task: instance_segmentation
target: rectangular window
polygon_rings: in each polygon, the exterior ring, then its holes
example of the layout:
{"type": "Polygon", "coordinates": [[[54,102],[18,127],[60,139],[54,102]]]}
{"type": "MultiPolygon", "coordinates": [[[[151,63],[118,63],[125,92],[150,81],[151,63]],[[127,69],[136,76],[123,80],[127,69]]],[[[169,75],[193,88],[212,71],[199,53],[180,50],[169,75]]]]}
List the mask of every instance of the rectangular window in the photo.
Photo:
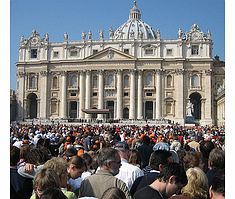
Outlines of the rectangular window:
{"type": "Polygon", "coordinates": [[[97,92],[93,92],[93,96],[97,96],[97,92]]]}
{"type": "Polygon", "coordinates": [[[125,97],[129,96],[128,92],[124,92],[124,97],[125,97]]]}
{"type": "Polygon", "coordinates": [[[95,49],[93,50],[93,54],[95,54],[99,52],[97,51],[99,50],[95,49]]]}
{"type": "Polygon", "coordinates": [[[152,55],[153,53],[153,49],[145,49],[145,54],[148,55],[152,55]]]}
{"type": "Polygon", "coordinates": [[[54,52],[53,53],[53,58],[58,58],[59,57],[59,53],[60,52],[56,51],[54,52]]]}
{"type": "Polygon", "coordinates": [[[152,96],[152,93],[148,93],[150,92],[146,93],[146,96],[152,96]]]}
{"type": "Polygon", "coordinates": [[[70,56],[72,57],[76,57],[78,53],[76,50],[72,50],[74,51],[70,51],[70,56]]]}
{"type": "Polygon", "coordinates": [[[124,53],[129,54],[129,49],[124,49],[124,53]]]}
{"type": "Polygon", "coordinates": [[[37,58],[37,49],[31,49],[30,53],[31,51],[31,53],[30,57],[33,58],[37,58]]]}
{"type": "Polygon", "coordinates": [[[191,52],[192,55],[199,55],[199,46],[197,45],[192,45],[191,52]]]}
{"type": "Polygon", "coordinates": [[[69,95],[75,97],[76,95],[76,93],[72,93],[69,95]]]}
{"type": "Polygon", "coordinates": [[[167,49],[167,53],[168,57],[170,55],[172,55],[173,50],[171,49],[167,49]]]}

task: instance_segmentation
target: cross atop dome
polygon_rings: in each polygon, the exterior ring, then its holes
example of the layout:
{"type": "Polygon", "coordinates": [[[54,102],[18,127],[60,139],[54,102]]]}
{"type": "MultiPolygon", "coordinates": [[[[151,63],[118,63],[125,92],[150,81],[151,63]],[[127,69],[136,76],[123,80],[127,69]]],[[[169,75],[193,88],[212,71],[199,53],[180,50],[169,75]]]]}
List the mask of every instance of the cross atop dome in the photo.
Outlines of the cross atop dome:
{"type": "Polygon", "coordinates": [[[135,20],[136,19],[137,20],[141,18],[140,10],[138,9],[136,4],[136,0],[134,0],[134,5],[132,9],[130,10],[130,14],[129,19],[135,20]]]}

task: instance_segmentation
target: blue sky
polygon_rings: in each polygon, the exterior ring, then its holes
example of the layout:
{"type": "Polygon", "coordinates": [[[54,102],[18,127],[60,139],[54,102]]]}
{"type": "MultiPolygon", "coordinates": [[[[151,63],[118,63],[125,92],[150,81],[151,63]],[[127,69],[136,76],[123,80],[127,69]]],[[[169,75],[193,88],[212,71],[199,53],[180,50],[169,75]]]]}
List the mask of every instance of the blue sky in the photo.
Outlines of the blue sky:
{"type": "MultiPolygon", "coordinates": [[[[30,37],[33,29],[37,30],[41,37],[48,33],[51,41],[60,43],[63,39],[63,33],[67,31],[70,41],[81,40],[81,34],[83,31],[87,32],[91,30],[93,34],[93,39],[98,38],[98,31],[102,29],[106,38],[108,35],[108,30],[111,26],[115,30],[129,18],[129,12],[133,5],[133,0],[120,0],[116,1],[104,0],[91,0],[87,1],[77,0],[42,0],[38,1],[26,0],[11,0],[10,3],[10,88],[16,89],[16,68],[15,64],[18,59],[18,51],[20,38],[23,34],[26,37],[30,37]]],[[[214,45],[213,48],[213,56],[219,55],[221,60],[225,60],[225,9],[224,0],[137,0],[137,6],[140,10],[142,20],[152,26],[154,30],[160,29],[162,39],[176,39],[178,28],[182,28],[184,32],[190,31],[192,24],[196,23],[203,32],[211,31],[214,45]]]]}

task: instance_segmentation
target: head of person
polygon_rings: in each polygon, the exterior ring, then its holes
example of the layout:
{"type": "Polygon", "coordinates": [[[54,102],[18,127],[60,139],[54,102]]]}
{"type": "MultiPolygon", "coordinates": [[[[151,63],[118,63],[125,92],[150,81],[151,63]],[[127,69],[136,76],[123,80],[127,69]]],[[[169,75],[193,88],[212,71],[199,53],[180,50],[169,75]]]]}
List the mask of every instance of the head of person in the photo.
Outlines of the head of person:
{"type": "Polygon", "coordinates": [[[222,149],[218,148],[215,148],[210,152],[208,162],[208,167],[211,169],[224,169],[225,167],[225,153],[222,149]]]}
{"type": "Polygon", "coordinates": [[[196,152],[188,151],[186,151],[186,153],[184,157],[183,158],[183,164],[186,171],[190,168],[197,167],[198,167],[200,163],[200,159],[196,152]]]}
{"type": "Polygon", "coordinates": [[[53,188],[55,187],[47,189],[45,192],[44,191],[40,198],[41,199],[56,199],[54,198],[59,199],[68,199],[67,196],[66,197],[60,188],[53,188]]]}
{"type": "Polygon", "coordinates": [[[41,196],[44,192],[45,191],[50,188],[59,188],[60,186],[60,180],[58,176],[54,170],[49,168],[44,168],[37,173],[36,174],[33,181],[33,186],[36,197],[36,199],[42,198],[41,197],[41,196]]]}
{"type": "Polygon", "coordinates": [[[213,142],[208,140],[207,141],[203,140],[205,141],[200,142],[200,152],[202,153],[203,157],[207,159],[209,158],[209,153],[210,155],[211,150],[215,148],[215,146],[213,142]]]}
{"type": "Polygon", "coordinates": [[[208,191],[208,180],[206,175],[204,172],[204,171],[197,167],[193,167],[195,168],[189,168],[186,172],[186,176],[187,174],[188,181],[187,185],[182,188],[182,194],[186,195],[192,198],[194,198],[207,199],[208,191]]]}
{"type": "Polygon", "coordinates": [[[31,148],[26,157],[26,162],[29,163],[36,165],[36,166],[44,164],[46,161],[50,159],[48,152],[48,150],[46,148],[42,147],[39,148],[35,147],[33,148],[31,148]]]}
{"type": "Polygon", "coordinates": [[[218,169],[220,170],[216,170],[216,172],[210,187],[209,189],[209,193],[210,199],[224,199],[225,197],[225,170],[223,169],[218,169]]]}
{"type": "Polygon", "coordinates": [[[86,171],[90,169],[92,164],[92,160],[93,162],[91,155],[88,153],[84,153],[79,156],[84,159],[86,167],[86,171]]]}
{"type": "Polygon", "coordinates": [[[101,170],[104,170],[109,172],[113,175],[115,176],[116,175],[119,173],[119,170],[121,166],[121,159],[119,154],[117,150],[113,148],[102,148],[99,152],[98,157],[97,155],[97,159],[98,165],[99,165],[101,170]]]}
{"type": "Polygon", "coordinates": [[[57,174],[59,178],[60,186],[60,187],[65,188],[67,186],[68,174],[67,170],[68,166],[68,165],[67,161],[60,157],[53,157],[44,164],[44,168],[48,168],[54,170],[57,174]]]}
{"type": "Polygon", "coordinates": [[[14,166],[15,167],[20,159],[20,149],[18,147],[14,146],[12,146],[10,150],[10,166],[14,166]]]}
{"type": "Polygon", "coordinates": [[[64,153],[62,156],[66,161],[69,161],[71,157],[78,155],[77,154],[77,149],[74,147],[69,147],[64,153]]]}
{"type": "Polygon", "coordinates": [[[81,177],[82,173],[84,172],[86,167],[85,162],[81,157],[75,155],[71,157],[68,163],[68,169],[67,169],[69,176],[73,179],[77,179],[75,178],[81,177]]]}
{"type": "Polygon", "coordinates": [[[140,165],[141,164],[141,160],[140,155],[137,149],[131,149],[129,155],[128,163],[129,162],[131,164],[136,165],[140,165]]]}
{"type": "Polygon", "coordinates": [[[170,162],[172,162],[172,158],[171,157],[172,155],[170,151],[164,150],[156,150],[158,151],[153,151],[150,157],[149,164],[151,168],[155,170],[160,171],[163,169],[164,165],[165,165],[170,162]]]}
{"type": "Polygon", "coordinates": [[[163,194],[164,198],[168,198],[172,196],[174,194],[179,192],[188,182],[187,178],[186,173],[183,166],[178,163],[169,163],[164,166],[157,179],[158,181],[163,183],[163,189],[162,196],[163,194]]]}
{"type": "Polygon", "coordinates": [[[112,187],[108,189],[103,193],[103,196],[102,194],[101,199],[126,199],[126,197],[123,191],[120,189],[116,187],[112,187]]]}
{"type": "Polygon", "coordinates": [[[127,160],[129,159],[129,154],[130,150],[129,149],[129,145],[124,141],[119,141],[115,144],[114,149],[115,147],[116,151],[117,149],[120,155],[122,159],[123,158],[127,160]]]}
{"type": "Polygon", "coordinates": [[[29,145],[22,145],[20,148],[20,158],[26,160],[26,158],[31,148],[31,146],[29,145]]]}

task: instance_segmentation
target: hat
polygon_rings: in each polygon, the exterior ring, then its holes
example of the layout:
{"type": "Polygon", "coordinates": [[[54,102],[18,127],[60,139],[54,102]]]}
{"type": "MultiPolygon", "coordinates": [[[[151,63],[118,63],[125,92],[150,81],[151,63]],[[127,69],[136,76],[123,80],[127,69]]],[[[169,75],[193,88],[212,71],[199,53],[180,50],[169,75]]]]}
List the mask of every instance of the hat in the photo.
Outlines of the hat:
{"type": "Polygon", "coordinates": [[[114,147],[116,149],[122,151],[129,150],[129,147],[127,143],[123,141],[120,141],[116,143],[114,147]]]}
{"type": "Polygon", "coordinates": [[[153,151],[161,150],[165,150],[170,151],[170,147],[167,143],[163,142],[158,142],[160,143],[155,144],[153,148],[153,151]]]}

